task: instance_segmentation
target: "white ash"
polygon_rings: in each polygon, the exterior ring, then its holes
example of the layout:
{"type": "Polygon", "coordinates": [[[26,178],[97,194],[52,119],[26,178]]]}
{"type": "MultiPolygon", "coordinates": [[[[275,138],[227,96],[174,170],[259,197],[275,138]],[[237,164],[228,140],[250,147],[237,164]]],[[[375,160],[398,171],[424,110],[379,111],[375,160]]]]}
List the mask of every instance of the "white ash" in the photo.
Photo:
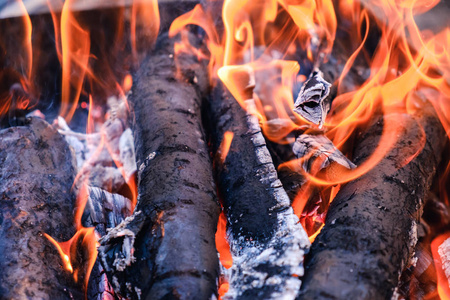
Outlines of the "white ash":
{"type": "Polygon", "coordinates": [[[415,253],[415,247],[418,241],[418,225],[416,221],[413,221],[411,225],[411,228],[409,233],[409,237],[410,243],[409,248],[413,250],[410,256],[409,261],[408,263],[412,265],[415,253]]]}
{"type": "Polygon", "coordinates": [[[264,244],[260,244],[250,241],[245,241],[241,238],[236,239],[229,235],[230,247],[232,248],[233,260],[233,264],[230,270],[231,274],[229,280],[230,288],[223,298],[224,300],[237,299],[248,289],[259,288],[270,285],[276,286],[277,290],[271,295],[269,299],[294,299],[300,290],[301,284],[299,277],[303,276],[304,272],[303,265],[303,258],[309,246],[309,240],[297,217],[293,212],[292,208],[288,207],[282,213],[278,213],[278,230],[269,242],[264,244]],[[260,266],[268,265],[278,267],[282,267],[283,273],[273,275],[260,271],[260,266]],[[250,282],[242,279],[250,276],[254,279],[250,282]],[[282,244],[282,250],[278,249],[282,244]]]}
{"type": "MultiPolygon", "coordinates": [[[[65,119],[60,116],[55,121],[54,125],[60,134],[62,134],[69,145],[74,151],[75,153],[77,164],[77,168],[80,169],[82,168],[89,155],[89,149],[87,148],[86,141],[89,135],[79,133],[72,131],[66,122],[65,119]]],[[[100,135],[96,135],[95,137],[91,135],[92,140],[98,140],[100,137],[100,135]]]]}
{"type": "Polygon", "coordinates": [[[398,287],[396,287],[393,292],[393,294],[391,298],[391,300],[399,300],[401,295],[400,294],[398,291],[398,287]]]}
{"type": "Polygon", "coordinates": [[[156,156],[156,152],[151,152],[144,160],[140,165],[138,171],[138,177],[140,178],[143,171],[149,164],[151,160],[153,160],[156,156]]]}
{"type": "Polygon", "coordinates": [[[113,228],[119,224],[127,217],[131,215],[132,205],[131,200],[121,195],[109,193],[109,192],[96,187],[88,187],[89,195],[84,212],[89,214],[89,224],[85,227],[95,226],[98,224],[104,224],[106,228],[113,228]]]}
{"type": "Polygon", "coordinates": [[[133,137],[131,129],[127,128],[128,112],[125,100],[121,98],[111,97],[108,100],[109,109],[108,112],[109,118],[101,127],[99,132],[90,134],[79,133],[71,130],[71,129],[62,117],[58,117],[54,125],[63,136],[74,151],[76,156],[78,169],[80,173],[80,181],[112,192],[117,192],[127,183],[136,171],[136,163],[133,137]]]}
{"type": "Polygon", "coordinates": [[[304,273],[303,264],[303,258],[310,245],[307,235],[290,205],[290,200],[278,178],[273,162],[265,144],[257,118],[254,114],[257,108],[253,99],[249,99],[245,101],[247,109],[247,123],[258,158],[261,164],[260,179],[269,191],[273,190],[273,196],[277,201],[277,205],[271,210],[277,213],[278,226],[276,231],[268,242],[261,243],[254,241],[247,241],[242,237],[235,237],[228,233],[228,237],[233,258],[233,264],[229,271],[229,289],[222,299],[226,300],[237,299],[247,290],[272,286],[274,290],[268,299],[294,299],[300,290],[301,282],[299,278],[304,273]],[[281,272],[276,274],[269,274],[263,271],[265,265],[280,268],[281,272]]]}
{"type": "Polygon", "coordinates": [[[127,128],[123,133],[120,138],[119,143],[120,156],[120,160],[122,164],[122,172],[126,181],[128,182],[133,174],[137,171],[135,155],[134,141],[132,132],[130,128],[127,128]]]}
{"type": "MultiPolygon", "coordinates": [[[[141,214],[141,212],[137,210],[132,216],[128,217],[117,226],[113,228],[107,230],[107,234],[101,238],[98,241],[102,246],[107,248],[109,244],[118,238],[122,239],[120,255],[116,251],[115,255],[115,259],[113,263],[113,267],[118,271],[124,271],[126,267],[131,265],[136,259],[133,254],[134,253],[134,249],[135,233],[126,227],[135,219],[135,217],[141,214]]],[[[106,261],[103,261],[103,267],[108,265],[106,261]]],[[[119,285],[115,287],[115,290],[119,290],[120,286],[119,285]]],[[[99,256],[104,260],[105,259],[103,256],[99,256]]]]}

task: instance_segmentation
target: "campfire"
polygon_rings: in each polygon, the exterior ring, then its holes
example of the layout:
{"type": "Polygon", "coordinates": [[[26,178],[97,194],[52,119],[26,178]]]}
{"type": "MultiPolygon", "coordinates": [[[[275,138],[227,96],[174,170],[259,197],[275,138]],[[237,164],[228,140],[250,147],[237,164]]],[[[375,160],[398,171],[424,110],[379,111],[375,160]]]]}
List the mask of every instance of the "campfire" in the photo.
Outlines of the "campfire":
{"type": "Polygon", "coordinates": [[[434,0],[375,1],[283,0],[236,1],[154,0],[91,1],[71,0],[12,0],[0,5],[0,269],[0,299],[438,299],[450,299],[450,205],[449,201],[450,73],[450,5],[434,0]]]}

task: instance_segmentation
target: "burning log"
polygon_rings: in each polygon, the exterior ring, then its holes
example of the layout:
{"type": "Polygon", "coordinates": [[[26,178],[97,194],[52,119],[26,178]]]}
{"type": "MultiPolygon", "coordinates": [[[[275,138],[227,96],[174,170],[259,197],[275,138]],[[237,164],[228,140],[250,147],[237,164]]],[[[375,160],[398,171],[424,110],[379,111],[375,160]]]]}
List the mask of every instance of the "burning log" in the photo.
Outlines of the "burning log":
{"type": "Polygon", "coordinates": [[[300,287],[301,282],[298,277],[303,275],[303,256],[309,245],[309,241],[290,205],[290,201],[278,177],[256,116],[252,114],[257,109],[251,95],[254,87],[253,71],[245,67],[239,67],[234,74],[245,91],[245,103],[247,111],[243,110],[235,99],[220,85],[214,90],[210,107],[213,153],[215,153],[215,168],[218,186],[228,224],[228,238],[233,259],[229,281],[229,290],[223,299],[278,299],[282,297],[294,297],[300,287]],[[226,132],[232,132],[234,136],[226,156],[223,153],[224,149],[220,147],[226,132]]]}
{"type": "Polygon", "coordinates": [[[83,297],[80,289],[76,290],[70,273],[64,269],[58,252],[44,235],[45,233],[60,240],[68,240],[73,234],[72,215],[75,199],[71,189],[75,176],[74,158],[66,142],[59,133],[40,118],[26,119],[24,126],[8,128],[0,131],[0,159],[1,163],[0,174],[0,269],[0,299],[70,299],[83,297]]]}
{"type": "MultiPolygon", "coordinates": [[[[138,164],[139,194],[137,206],[134,214],[100,240],[101,244],[99,251],[103,265],[116,291],[127,297],[145,299],[208,299],[217,294],[218,260],[214,241],[219,212],[219,207],[216,197],[211,164],[201,125],[202,92],[206,91],[208,80],[205,66],[199,63],[195,56],[186,54],[173,55],[173,40],[164,35],[160,39],[156,50],[142,65],[135,78],[130,102],[136,119],[134,129],[136,152],[138,164]]],[[[197,38],[191,35],[189,38],[198,42],[197,38]]]]}
{"type": "Polygon", "coordinates": [[[313,244],[306,266],[306,273],[299,299],[316,299],[324,297],[332,299],[387,299],[392,296],[397,285],[401,271],[408,263],[412,256],[417,239],[416,229],[421,215],[425,197],[438,164],[446,141],[444,131],[430,104],[426,101],[415,115],[398,114],[390,114],[379,120],[361,137],[354,154],[355,161],[358,165],[370,155],[377,144],[383,131],[383,126],[390,122],[388,127],[398,129],[398,138],[393,147],[375,167],[366,174],[350,182],[343,186],[330,206],[325,225],[313,244]],[[423,148],[419,153],[417,149],[422,144],[423,148]]]}

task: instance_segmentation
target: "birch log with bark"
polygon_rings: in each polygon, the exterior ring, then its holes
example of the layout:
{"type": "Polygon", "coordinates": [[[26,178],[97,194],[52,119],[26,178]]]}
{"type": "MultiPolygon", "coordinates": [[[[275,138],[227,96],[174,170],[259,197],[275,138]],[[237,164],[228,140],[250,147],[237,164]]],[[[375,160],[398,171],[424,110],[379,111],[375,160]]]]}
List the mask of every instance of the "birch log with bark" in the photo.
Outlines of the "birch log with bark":
{"type": "Polygon", "coordinates": [[[83,297],[80,286],[75,290],[72,274],[63,268],[61,258],[58,252],[44,234],[45,233],[60,241],[69,240],[76,231],[72,223],[75,198],[71,190],[76,171],[74,159],[68,145],[60,134],[43,120],[35,118],[25,120],[23,126],[4,129],[0,131],[0,270],[0,299],[70,299],[83,297]]]}
{"type": "MultiPolygon", "coordinates": [[[[116,291],[127,297],[145,299],[208,299],[217,295],[218,261],[215,244],[215,233],[220,209],[216,196],[211,163],[201,124],[201,110],[203,97],[208,85],[207,68],[197,60],[196,55],[180,54],[174,57],[173,46],[175,41],[162,34],[155,50],[142,64],[135,77],[132,93],[129,100],[135,117],[134,131],[139,183],[139,196],[135,213],[101,240],[100,254],[103,264],[116,291]]],[[[201,41],[197,36],[188,35],[192,42],[197,44],[201,41]]]]}
{"type": "Polygon", "coordinates": [[[314,242],[305,266],[304,282],[298,299],[388,299],[392,297],[402,271],[412,257],[417,240],[417,227],[422,211],[425,194],[428,190],[437,167],[446,141],[445,133],[430,103],[425,102],[414,115],[396,113],[384,116],[372,125],[365,134],[358,138],[359,142],[354,153],[354,162],[359,165],[370,156],[379,141],[383,131],[383,125],[392,122],[389,126],[398,130],[397,141],[380,162],[366,174],[342,187],[330,206],[324,227],[314,242]],[[424,147],[416,157],[415,154],[422,142],[424,147]]]}

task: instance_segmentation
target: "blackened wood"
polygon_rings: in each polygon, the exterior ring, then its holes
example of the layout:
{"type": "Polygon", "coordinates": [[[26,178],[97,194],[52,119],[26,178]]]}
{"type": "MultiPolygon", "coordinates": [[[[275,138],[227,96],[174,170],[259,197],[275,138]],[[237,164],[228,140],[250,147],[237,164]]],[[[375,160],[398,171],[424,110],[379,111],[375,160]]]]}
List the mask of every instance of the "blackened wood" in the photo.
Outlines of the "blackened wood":
{"type": "MultiPolygon", "coordinates": [[[[256,132],[252,132],[247,123],[247,114],[223,85],[219,84],[214,90],[211,101],[210,114],[211,121],[210,125],[213,153],[217,152],[226,131],[232,131],[234,135],[229,152],[224,163],[217,161],[215,162],[218,187],[225,211],[231,232],[235,237],[242,236],[245,240],[266,241],[271,237],[277,226],[277,213],[272,213],[272,209],[277,206],[277,199],[268,193],[266,184],[261,181],[261,176],[256,176],[256,171],[267,165],[266,174],[276,169],[269,169],[271,160],[270,153],[266,162],[260,162],[255,152],[255,147],[252,140],[252,135],[261,134],[261,129],[256,127],[256,132]]],[[[265,142],[264,138],[258,141],[264,152],[265,142]]]]}
{"type": "Polygon", "coordinates": [[[74,160],[68,145],[60,134],[43,120],[34,118],[26,120],[25,126],[8,128],[0,131],[0,273],[0,299],[7,299],[80,299],[84,296],[81,290],[74,290],[72,275],[63,268],[61,258],[56,249],[42,233],[48,234],[58,241],[68,241],[74,233],[73,221],[74,196],[71,189],[75,176],[74,160]]]}
{"type": "MultiPolygon", "coordinates": [[[[132,205],[130,200],[121,195],[116,194],[112,194],[106,191],[96,187],[89,187],[88,191],[89,195],[82,218],[82,223],[84,227],[95,227],[96,232],[102,236],[106,234],[106,230],[116,226],[131,214],[132,205]]],[[[115,294],[112,287],[108,281],[105,273],[98,259],[97,259],[91,272],[88,285],[87,296],[89,300],[101,300],[116,299],[115,294]]]]}
{"type": "MultiPolygon", "coordinates": [[[[101,241],[100,254],[111,283],[118,292],[129,297],[144,299],[209,299],[217,294],[218,260],[215,244],[215,233],[220,209],[215,193],[211,162],[204,137],[201,121],[202,94],[208,86],[207,69],[205,65],[199,63],[195,55],[181,54],[174,58],[173,47],[174,40],[162,35],[156,49],[141,66],[135,77],[130,103],[135,117],[134,136],[138,166],[139,190],[139,198],[135,213],[117,228],[112,231],[101,241]],[[134,255],[130,250],[134,246],[134,255]]],[[[190,35],[191,40],[195,43],[201,42],[195,37],[190,35]]]]}
{"type": "MultiPolygon", "coordinates": [[[[254,100],[250,98],[245,103],[248,113],[240,107],[238,103],[220,83],[214,90],[209,111],[212,147],[215,154],[215,171],[218,188],[227,219],[227,231],[233,259],[229,281],[229,290],[223,299],[279,299],[284,297],[293,298],[300,287],[301,282],[298,278],[303,272],[303,255],[309,245],[306,234],[294,214],[288,197],[278,177],[256,116],[251,114],[257,109],[254,100]],[[226,131],[234,132],[234,136],[228,154],[224,160],[218,152],[226,131]]],[[[241,77],[245,81],[239,83],[245,86],[254,82],[251,78],[241,77]]]]}
{"type": "Polygon", "coordinates": [[[354,153],[355,162],[358,166],[372,153],[381,136],[384,122],[393,122],[390,126],[399,129],[398,140],[390,151],[371,171],[359,178],[344,185],[330,206],[324,227],[314,242],[307,260],[304,281],[299,299],[389,299],[393,294],[402,270],[408,263],[413,253],[417,238],[417,227],[424,202],[424,198],[440,160],[442,151],[446,140],[445,133],[430,104],[426,102],[416,115],[392,114],[379,120],[360,138],[354,153]],[[414,154],[423,137],[420,125],[426,134],[426,142],[421,153],[405,166],[405,159],[414,154]]]}

